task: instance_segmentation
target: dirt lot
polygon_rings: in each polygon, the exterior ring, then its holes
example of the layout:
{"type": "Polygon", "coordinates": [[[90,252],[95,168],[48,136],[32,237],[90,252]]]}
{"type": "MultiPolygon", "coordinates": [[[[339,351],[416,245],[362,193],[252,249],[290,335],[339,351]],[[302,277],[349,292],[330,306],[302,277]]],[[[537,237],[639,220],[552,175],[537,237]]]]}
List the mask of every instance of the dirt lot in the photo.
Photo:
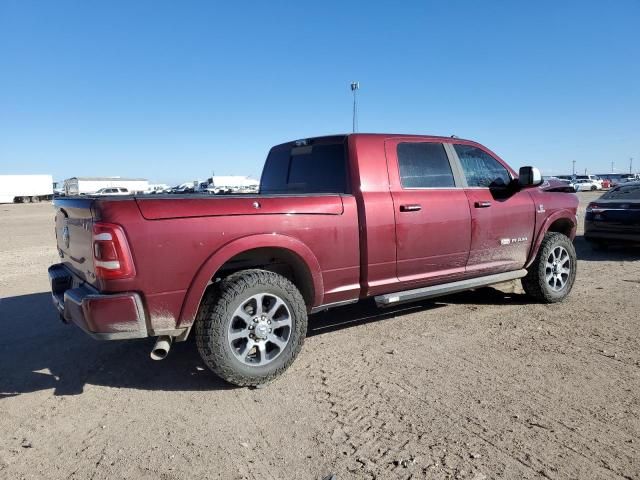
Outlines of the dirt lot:
{"type": "MultiPolygon", "coordinates": [[[[574,290],[566,302],[552,306],[532,304],[515,288],[486,289],[381,312],[366,303],[314,316],[303,352],[283,378],[259,390],[232,388],[204,369],[192,341],[176,345],[163,363],[150,361],[151,340],[100,343],[58,320],[50,303],[46,269],[56,258],[51,205],[0,205],[0,409],[0,478],[319,479],[334,473],[337,480],[376,478],[482,479],[501,478],[640,479],[640,250],[615,250],[596,254],[578,237],[579,272],[574,290]]],[[[580,194],[582,209],[593,194],[580,194]]]]}

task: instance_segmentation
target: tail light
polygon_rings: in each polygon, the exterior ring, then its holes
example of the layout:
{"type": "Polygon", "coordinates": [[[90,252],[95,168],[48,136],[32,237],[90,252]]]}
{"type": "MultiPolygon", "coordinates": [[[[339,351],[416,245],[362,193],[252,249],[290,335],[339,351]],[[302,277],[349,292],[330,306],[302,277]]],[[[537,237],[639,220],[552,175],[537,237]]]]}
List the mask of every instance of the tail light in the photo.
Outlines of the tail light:
{"type": "Polygon", "coordinates": [[[99,222],[94,224],[93,229],[93,247],[94,265],[96,277],[109,280],[115,279],[129,278],[135,276],[135,269],[131,253],[123,229],[119,225],[99,222]]]}
{"type": "Polygon", "coordinates": [[[600,206],[596,203],[592,202],[588,204],[588,205],[586,208],[586,212],[600,211],[600,206]]]}

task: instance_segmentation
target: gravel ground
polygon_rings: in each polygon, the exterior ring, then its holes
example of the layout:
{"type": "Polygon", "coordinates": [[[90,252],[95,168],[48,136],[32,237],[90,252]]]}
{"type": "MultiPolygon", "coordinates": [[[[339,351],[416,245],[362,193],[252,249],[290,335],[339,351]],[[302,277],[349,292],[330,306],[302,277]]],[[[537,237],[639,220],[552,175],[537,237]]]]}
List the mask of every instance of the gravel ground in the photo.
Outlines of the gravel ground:
{"type": "MultiPolygon", "coordinates": [[[[262,389],[232,388],[204,369],[192,341],[175,345],[165,362],[150,361],[151,340],[100,343],[59,322],[49,299],[46,267],[56,261],[52,206],[44,205],[0,205],[0,325],[4,334],[0,342],[0,478],[299,479],[322,479],[335,473],[335,479],[486,479],[640,479],[640,250],[616,249],[601,253],[592,252],[579,234],[576,243],[580,266],[573,292],[564,303],[550,306],[529,303],[515,283],[378,312],[368,302],[311,317],[309,337],[300,356],[284,377],[262,389]]],[[[582,209],[595,194],[579,193],[582,209]]]]}

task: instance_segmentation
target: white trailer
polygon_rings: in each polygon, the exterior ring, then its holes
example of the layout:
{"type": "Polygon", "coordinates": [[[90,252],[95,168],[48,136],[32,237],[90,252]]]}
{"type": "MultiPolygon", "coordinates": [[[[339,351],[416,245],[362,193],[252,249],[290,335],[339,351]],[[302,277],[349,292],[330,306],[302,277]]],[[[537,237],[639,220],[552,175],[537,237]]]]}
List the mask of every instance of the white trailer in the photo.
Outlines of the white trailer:
{"type": "Polygon", "coordinates": [[[148,179],[136,178],[108,177],[72,177],[64,181],[64,189],[65,195],[71,196],[75,195],[92,194],[103,188],[108,188],[117,187],[126,188],[129,192],[134,193],[144,192],[148,190],[149,184],[148,179]]]}
{"type": "Polygon", "coordinates": [[[0,175],[0,203],[9,203],[20,202],[25,203],[38,202],[44,200],[51,200],[53,197],[53,180],[51,175],[0,175]]]}

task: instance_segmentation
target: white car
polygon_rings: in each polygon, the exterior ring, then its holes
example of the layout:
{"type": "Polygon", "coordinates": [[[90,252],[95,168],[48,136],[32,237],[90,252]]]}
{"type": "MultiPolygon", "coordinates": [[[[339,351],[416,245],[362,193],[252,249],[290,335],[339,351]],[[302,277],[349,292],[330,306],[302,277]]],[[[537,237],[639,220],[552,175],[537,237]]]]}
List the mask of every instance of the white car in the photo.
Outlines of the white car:
{"type": "Polygon", "coordinates": [[[594,191],[602,189],[602,184],[598,181],[587,179],[577,179],[574,184],[576,191],[594,191]]]}
{"type": "Polygon", "coordinates": [[[109,188],[104,188],[100,189],[91,195],[99,196],[103,196],[122,195],[129,195],[130,193],[127,188],[119,187],[107,187],[109,188]]]}
{"type": "Polygon", "coordinates": [[[583,180],[588,180],[593,182],[597,184],[598,185],[598,189],[602,189],[602,181],[598,176],[591,174],[587,174],[589,175],[576,175],[574,179],[578,181],[583,180]]]}

